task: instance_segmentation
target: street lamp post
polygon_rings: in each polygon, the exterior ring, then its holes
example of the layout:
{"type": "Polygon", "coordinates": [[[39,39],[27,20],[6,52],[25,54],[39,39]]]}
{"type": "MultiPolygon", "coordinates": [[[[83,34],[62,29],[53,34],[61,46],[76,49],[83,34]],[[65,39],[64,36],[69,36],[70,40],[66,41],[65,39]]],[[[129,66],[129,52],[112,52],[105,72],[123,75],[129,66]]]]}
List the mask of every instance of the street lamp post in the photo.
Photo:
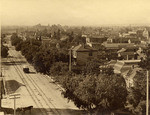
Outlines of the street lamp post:
{"type": "Polygon", "coordinates": [[[10,99],[14,99],[14,115],[16,115],[16,99],[20,98],[20,94],[14,93],[16,94],[12,94],[8,95],[13,97],[10,97],[10,99]]]}

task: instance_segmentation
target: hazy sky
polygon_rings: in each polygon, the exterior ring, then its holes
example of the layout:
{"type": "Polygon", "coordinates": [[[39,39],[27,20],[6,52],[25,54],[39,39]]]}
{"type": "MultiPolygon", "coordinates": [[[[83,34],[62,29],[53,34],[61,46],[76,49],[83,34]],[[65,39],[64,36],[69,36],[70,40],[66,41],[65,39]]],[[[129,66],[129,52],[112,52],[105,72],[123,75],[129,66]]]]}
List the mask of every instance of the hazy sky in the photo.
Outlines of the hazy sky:
{"type": "Polygon", "coordinates": [[[4,25],[34,25],[40,23],[45,25],[49,24],[76,25],[95,25],[116,24],[141,24],[150,23],[150,0],[0,0],[1,4],[1,24],[4,25]]]}

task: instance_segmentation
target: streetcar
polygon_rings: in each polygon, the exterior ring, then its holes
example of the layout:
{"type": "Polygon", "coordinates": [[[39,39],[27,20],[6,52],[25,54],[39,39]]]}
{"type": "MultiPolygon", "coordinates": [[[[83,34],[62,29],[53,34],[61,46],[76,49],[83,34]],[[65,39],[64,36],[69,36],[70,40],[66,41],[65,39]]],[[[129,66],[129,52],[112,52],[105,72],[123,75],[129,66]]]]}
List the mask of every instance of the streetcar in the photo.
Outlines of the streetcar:
{"type": "Polygon", "coordinates": [[[29,67],[25,65],[24,67],[23,65],[23,69],[24,73],[29,73],[29,67]]]}

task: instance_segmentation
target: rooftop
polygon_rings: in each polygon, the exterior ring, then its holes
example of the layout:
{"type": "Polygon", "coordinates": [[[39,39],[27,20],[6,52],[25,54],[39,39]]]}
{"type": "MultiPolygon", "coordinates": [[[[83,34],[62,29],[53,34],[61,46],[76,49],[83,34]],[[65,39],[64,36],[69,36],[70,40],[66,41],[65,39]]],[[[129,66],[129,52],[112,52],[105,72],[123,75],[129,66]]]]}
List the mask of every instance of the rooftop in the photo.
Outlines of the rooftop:
{"type": "Polygon", "coordinates": [[[73,48],[71,49],[74,51],[81,52],[84,51],[82,52],[89,51],[97,51],[97,49],[93,48],[88,45],[83,45],[79,44],[81,45],[76,46],[73,48]]]}
{"type": "Polygon", "coordinates": [[[116,48],[120,48],[125,47],[130,48],[131,47],[135,47],[137,46],[133,43],[103,43],[103,45],[107,48],[113,48],[111,49],[116,48]]]}
{"type": "Polygon", "coordinates": [[[122,60],[119,62],[130,63],[138,63],[142,60],[122,60]]]}

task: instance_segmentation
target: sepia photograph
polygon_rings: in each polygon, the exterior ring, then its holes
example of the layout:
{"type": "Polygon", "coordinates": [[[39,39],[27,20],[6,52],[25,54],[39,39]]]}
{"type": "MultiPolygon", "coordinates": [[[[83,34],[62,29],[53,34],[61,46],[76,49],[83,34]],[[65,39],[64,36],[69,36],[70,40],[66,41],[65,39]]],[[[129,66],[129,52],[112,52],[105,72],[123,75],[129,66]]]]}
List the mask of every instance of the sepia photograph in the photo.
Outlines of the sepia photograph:
{"type": "Polygon", "coordinates": [[[150,0],[0,0],[0,84],[0,115],[150,115],[150,62],[150,0]]]}

